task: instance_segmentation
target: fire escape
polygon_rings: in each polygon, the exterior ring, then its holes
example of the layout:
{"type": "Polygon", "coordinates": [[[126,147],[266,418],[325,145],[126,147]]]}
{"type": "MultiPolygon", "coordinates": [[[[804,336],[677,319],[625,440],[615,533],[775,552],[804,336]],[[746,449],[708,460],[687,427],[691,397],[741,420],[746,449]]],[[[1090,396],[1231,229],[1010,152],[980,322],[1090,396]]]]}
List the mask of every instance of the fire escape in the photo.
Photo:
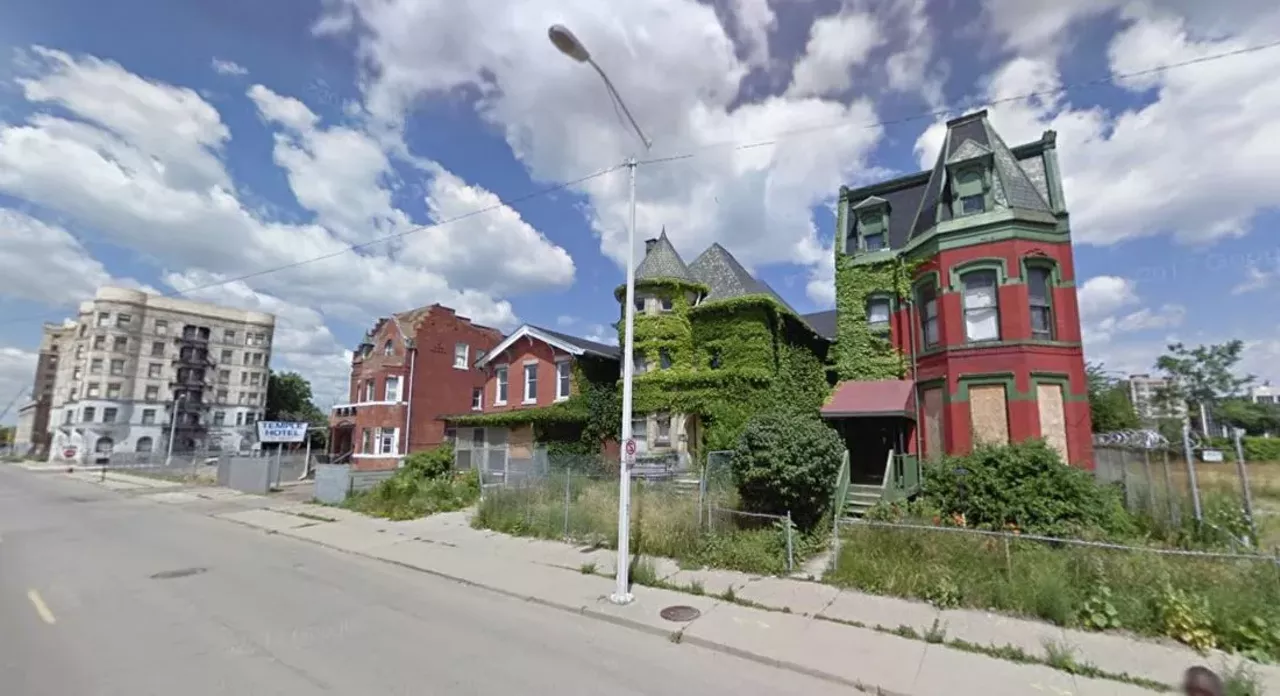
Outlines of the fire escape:
{"type": "Polygon", "coordinates": [[[186,325],[178,339],[178,356],[173,360],[176,378],[170,382],[173,396],[165,426],[165,430],[174,429],[174,439],[178,444],[177,449],[194,450],[202,446],[208,433],[207,419],[210,405],[206,392],[211,385],[212,368],[214,364],[209,353],[210,328],[186,325]]]}

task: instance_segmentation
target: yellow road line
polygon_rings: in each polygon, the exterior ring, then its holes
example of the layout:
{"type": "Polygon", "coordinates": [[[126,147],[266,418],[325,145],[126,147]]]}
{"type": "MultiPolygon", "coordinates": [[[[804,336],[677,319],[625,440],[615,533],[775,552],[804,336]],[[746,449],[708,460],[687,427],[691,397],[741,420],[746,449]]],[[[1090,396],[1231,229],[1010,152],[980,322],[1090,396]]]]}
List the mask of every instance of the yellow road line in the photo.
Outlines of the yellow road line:
{"type": "Polygon", "coordinates": [[[27,594],[28,598],[33,605],[37,613],[44,622],[51,625],[56,623],[56,619],[37,591],[31,588],[27,594]]]}

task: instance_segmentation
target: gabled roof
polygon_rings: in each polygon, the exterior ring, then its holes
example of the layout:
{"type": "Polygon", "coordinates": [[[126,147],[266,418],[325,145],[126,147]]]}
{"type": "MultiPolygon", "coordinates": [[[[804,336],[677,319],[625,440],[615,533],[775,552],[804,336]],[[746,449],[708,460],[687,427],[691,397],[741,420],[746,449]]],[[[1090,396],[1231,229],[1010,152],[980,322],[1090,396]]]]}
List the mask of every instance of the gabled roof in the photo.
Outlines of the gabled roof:
{"type": "Polygon", "coordinates": [[[688,268],[668,238],[664,227],[659,237],[655,240],[647,240],[645,257],[636,269],[635,278],[638,281],[649,279],[672,279],[692,281],[688,268]]]}
{"type": "Polygon", "coordinates": [[[536,326],[525,324],[508,336],[498,345],[476,361],[476,367],[483,367],[489,363],[494,356],[500,355],[522,338],[527,337],[540,341],[560,350],[575,356],[589,355],[614,359],[618,359],[619,355],[618,347],[587,340],[536,326]]]}
{"type": "Polygon", "coordinates": [[[845,192],[846,198],[855,210],[872,198],[883,199],[890,207],[888,243],[891,249],[903,248],[913,237],[926,233],[940,221],[952,219],[951,208],[946,203],[948,166],[981,157],[990,157],[993,166],[992,195],[995,207],[1052,213],[1043,155],[1045,150],[1053,147],[1055,133],[1046,131],[1040,140],[1010,149],[989,122],[986,110],[948,121],[946,134],[933,168],[885,182],[845,192]]]}
{"type": "Polygon", "coordinates": [[[771,296],[783,306],[795,313],[794,309],[775,291],[766,283],[752,276],[736,259],[733,255],[718,243],[714,243],[697,258],[688,268],[693,279],[709,287],[710,291],[702,301],[711,301],[729,299],[750,295],[762,294],[771,296]]]}

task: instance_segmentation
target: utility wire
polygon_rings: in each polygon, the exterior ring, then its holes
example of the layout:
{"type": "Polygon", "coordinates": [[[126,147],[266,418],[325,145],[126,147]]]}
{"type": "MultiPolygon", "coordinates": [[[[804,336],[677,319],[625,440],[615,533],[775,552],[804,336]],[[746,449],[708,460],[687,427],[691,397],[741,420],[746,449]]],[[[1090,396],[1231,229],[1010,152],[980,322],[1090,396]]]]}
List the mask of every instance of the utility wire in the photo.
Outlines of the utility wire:
{"type": "Polygon", "coordinates": [[[744,150],[780,144],[785,139],[839,128],[868,129],[902,124],[927,119],[937,119],[959,111],[968,112],[1031,99],[1062,95],[1070,92],[1161,73],[1181,68],[1280,47],[1280,40],[1205,56],[1133,72],[1105,76],[1095,79],[1062,85],[1056,88],[983,102],[973,103],[963,109],[947,108],[928,111],[891,119],[885,119],[854,125],[844,122],[820,124],[783,131],[768,139],[748,142],[726,141],[704,145],[682,154],[640,160],[637,164],[656,164],[690,159],[707,150],[720,148],[732,150],[744,150]]]}
{"type": "MultiPolygon", "coordinates": [[[[179,297],[200,291],[295,268],[344,255],[348,253],[490,212],[535,198],[564,190],[622,169],[625,164],[617,164],[590,174],[543,188],[450,218],[396,232],[367,241],[346,246],[336,251],[184,289],[161,294],[168,297],[179,297]]],[[[638,164],[656,164],[690,159],[710,149],[721,148],[740,150],[776,145],[791,137],[840,128],[874,128],[901,124],[926,119],[934,119],[953,113],[957,109],[939,109],[892,119],[887,119],[851,126],[846,123],[830,123],[783,131],[769,139],[749,142],[728,141],[702,146],[683,154],[639,160],[638,164]]],[[[1166,72],[1171,70],[1280,47],[1280,39],[1268,43],[1251,46],[1125,74],[1109,75],[1091,80],[1064,85],[1057,88],[999,99],[966,108],[971,111],[978,106],[987,107],[1041,97],[1060,95],[1079,89],[1166,72]]],[[[43,316],[27,319],[5,320],[2,324],[41,320],[43,316]]]]}

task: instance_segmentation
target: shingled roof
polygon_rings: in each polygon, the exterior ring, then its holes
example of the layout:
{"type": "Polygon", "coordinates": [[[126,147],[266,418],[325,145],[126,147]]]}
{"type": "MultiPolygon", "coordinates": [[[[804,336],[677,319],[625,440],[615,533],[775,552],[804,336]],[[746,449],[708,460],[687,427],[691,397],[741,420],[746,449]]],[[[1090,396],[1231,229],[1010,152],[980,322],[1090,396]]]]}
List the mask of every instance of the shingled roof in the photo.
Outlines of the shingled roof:
{"type": "Polygon", "coordinates": [[[696,258],[688,268],[693,279],[709,287],[710,291],[703,301],[714,301],[758,294],[769,295],[795,314],[794,309],[775,291],[766,283],[753,276],[719,243],[715,243],[696,258]]]}
{"type": "Polygon", "coordinates": [[[647,240],[645,257],[637,268],[635,274],[635,280],[671,279],[693,281],[688,268],[668,238],[664,227],[658,239],[647,240]]]}
{"type": "Polygon", "coordinates": [[[850,191],[845,194],[853,208],[874,197],[888,204],[889,210],[888,244],[891,249],[900,249],[913,238],[926,233],[940,222],[952,219],[952,211],[946,200],[947,166],[979,156],[990,156],[994,165],[991,190],[994,207],[1051,214],[1053,210],[1043,155],[1046,149],[1052,148],[1056,135],[1050,130],[1040,140],[1011,149],[990,124],[985,110],[950,120],[934,168],[896,179],[850,191]]]}

